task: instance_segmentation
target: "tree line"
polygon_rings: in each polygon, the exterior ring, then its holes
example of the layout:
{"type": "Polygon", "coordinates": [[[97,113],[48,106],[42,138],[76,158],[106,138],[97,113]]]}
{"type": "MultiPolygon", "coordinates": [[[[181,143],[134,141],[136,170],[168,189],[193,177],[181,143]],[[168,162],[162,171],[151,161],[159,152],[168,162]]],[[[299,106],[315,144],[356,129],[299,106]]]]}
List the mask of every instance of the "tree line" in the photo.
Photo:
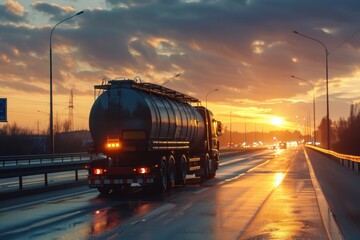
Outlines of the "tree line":
{"type": "MultiPolygon", "coordinates": [[[[49,131],[44,131],[40,133],[35,133],[34,131],[21,127],[16,123],[11,124],[7,123],[0,128],[0,155],[19,155],[42,154],[51,153],[49,148],[50,144],[49,131]]],[[[90,134],[88,130],[70,131],[69,123],[65,120],[63,124],[55,123],[54,128],[55,153],[62,153],[85,152],[87,151],[87,143],[91,138],[90,134]]]]}
{"type": "Polygon", "coordinates": [[[341,118],[336,122],[332,125],[332,132],[331,137],[335,140],[333,140],[331,145],[333,150],[337,152],[354,155],[360,156],[360,103],[355,103],[350,106],[350,111],[348,119],[341,118]]]}
{"type": "MultiPolygon", "coordinates": [[[[44,131],[40,134],[36,134],[30,130],[19,126],[15,123],[11,124],[4,124],[0,129],[0,155],[42,154],[50,152],[48,151],[49,142],[48,131],[44,131]]],[[[342,118],[334,122],[330,120],[331,134],[331,149],[340,153],[355,155],[360,156],[360,103],[355,103],[350,106],[350,111],[348,119],[342,118]]],[[[240,132],[231,132],[226,129],[220,139],[221,146],[224,147],[231,145],[240,145],[244,142],[251,146],[254,142],[260,142],[271,144],[277,141],[300,141],[305,138],[310,139],[310,136],[304,136],[298,131],[291,132],[287,130],[283,131],[259,132],[250,132],[246,133],[240,132]]],[[[62,122],[56,121],[54,126],[55,138],[55,153],[82,152],[87,151],[87,143],[91,138],[90,134],[88,130],[76,131],[71,131],[71,124],[67,121],[62,122]]],[[[324,117],[317,128],[316,135],[316,141],[320,142],[320,147],[327,148],[327,142],[326,117],[324,117]]]]}

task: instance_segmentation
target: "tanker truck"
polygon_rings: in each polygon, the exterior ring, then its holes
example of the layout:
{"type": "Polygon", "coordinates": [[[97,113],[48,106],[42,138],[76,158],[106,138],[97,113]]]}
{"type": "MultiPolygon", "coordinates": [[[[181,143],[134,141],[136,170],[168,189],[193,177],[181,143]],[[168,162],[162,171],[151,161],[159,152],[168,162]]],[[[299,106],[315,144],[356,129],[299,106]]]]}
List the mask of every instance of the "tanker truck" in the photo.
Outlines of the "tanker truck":
{"type": "Polygon", "coordinates": [[[202,106],[198,99],[163,86],[151,83],[146,83],[136,80],[111,80],[104,84],[94,86],[95,91],[102,91],[94,102],[90,112],[89,122],[90,132],[93,140],[92,153],[92,160],[88,166],[88,182],[90,188],[97,188],[100,193],[107,194],[117,190],[123,190],[132,187],[138,187],[155,192],[162,192],[172,188],[176,185],[186,185],[186,175],[194,175],[199,178],[206,179],[214,178],[219,165],[219,142],[217,137],[221,135],[222,127],[221,122],[215,120],[212,112],[202,106]]]}

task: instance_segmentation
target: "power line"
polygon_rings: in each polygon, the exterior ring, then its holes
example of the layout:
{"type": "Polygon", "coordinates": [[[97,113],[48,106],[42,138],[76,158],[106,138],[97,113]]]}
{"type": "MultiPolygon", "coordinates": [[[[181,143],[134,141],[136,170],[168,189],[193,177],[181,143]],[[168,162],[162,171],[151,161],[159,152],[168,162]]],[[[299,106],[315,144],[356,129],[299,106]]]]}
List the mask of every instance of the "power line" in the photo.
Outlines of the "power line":
{"type": "MultiPolygon", "coordinates": [[[[26,99],[11,97],[6,97],[10,99],[18,100],[31,103],[46,104],[47,104],[49,103],[45,101],[41,101],[31,100],[26,99]]],[[[67,103],[65,102],[61,103],[54,104],[56,105],[63,106],[67,106],[67,103]]]]}
{"type": "Polygon", "coordinates": [[[334,48],[330,51],[329,52],[328,54],[330,54],[347,42],[357,34],[360,30],[360,28],[359,28],[354,32],[349,36],[349,37],[339,44],[334,48]]]}

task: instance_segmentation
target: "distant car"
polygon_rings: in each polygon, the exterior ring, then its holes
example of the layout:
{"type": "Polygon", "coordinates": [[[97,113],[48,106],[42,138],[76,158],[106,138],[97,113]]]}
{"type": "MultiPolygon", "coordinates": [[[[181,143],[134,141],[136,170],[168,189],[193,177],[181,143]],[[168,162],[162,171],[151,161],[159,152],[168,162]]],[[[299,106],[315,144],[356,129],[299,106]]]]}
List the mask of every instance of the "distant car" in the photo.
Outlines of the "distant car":
{"type": "Polygon", "coordinates": [[[286,149],[287,147],[287,146],[286,142],[279,142],[279,146],[278,144],[279,149],[286,149]]]}

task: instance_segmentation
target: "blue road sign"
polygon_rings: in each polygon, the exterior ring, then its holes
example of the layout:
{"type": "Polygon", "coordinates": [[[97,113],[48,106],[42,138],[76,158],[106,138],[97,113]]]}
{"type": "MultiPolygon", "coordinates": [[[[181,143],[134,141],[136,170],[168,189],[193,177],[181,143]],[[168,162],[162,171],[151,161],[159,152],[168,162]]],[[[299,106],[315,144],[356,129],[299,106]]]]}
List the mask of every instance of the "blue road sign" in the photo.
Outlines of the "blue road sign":
{"type": "Polygon", "coordinates": [[[7,99],[5,98],[0,98],[0,122],[7,122],[7,99]]]}

